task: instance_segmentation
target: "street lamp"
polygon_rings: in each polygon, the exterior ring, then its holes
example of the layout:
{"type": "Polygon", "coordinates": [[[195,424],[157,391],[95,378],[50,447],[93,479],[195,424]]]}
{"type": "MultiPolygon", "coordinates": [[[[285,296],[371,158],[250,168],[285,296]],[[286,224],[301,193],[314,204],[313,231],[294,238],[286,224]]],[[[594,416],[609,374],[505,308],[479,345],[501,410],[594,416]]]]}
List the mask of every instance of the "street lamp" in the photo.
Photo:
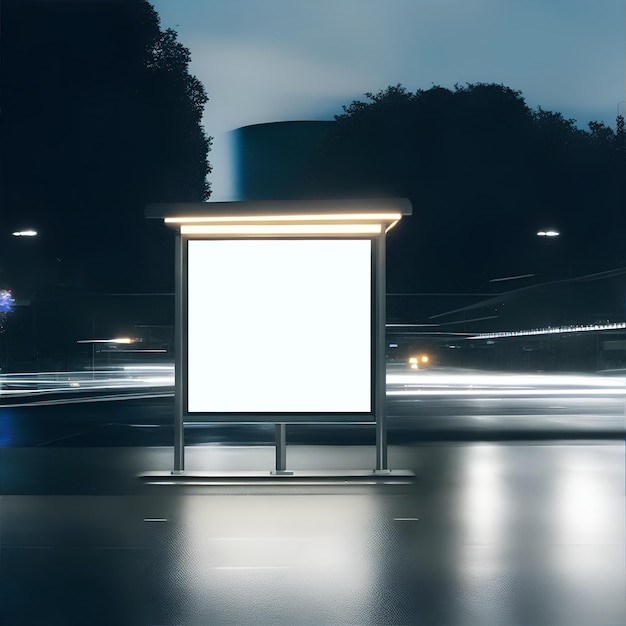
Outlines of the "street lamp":
{"type": "Polygon", "coordinates": [[[561,234],[557,231],[552,229],[548,230],[542,230],[537,232],[537,236],[546,237],[556,237],[560,235],[561,234]]]}

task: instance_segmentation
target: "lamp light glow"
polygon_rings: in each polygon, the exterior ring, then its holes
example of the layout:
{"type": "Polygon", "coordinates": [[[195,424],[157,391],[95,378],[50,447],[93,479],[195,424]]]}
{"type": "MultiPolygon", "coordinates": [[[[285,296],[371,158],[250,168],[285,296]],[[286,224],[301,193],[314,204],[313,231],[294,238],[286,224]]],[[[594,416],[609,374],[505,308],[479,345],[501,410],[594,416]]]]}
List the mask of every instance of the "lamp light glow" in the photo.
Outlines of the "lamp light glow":
{"type": "Polygon", "coordinates": [[[402,218],[400,213],[395,212],[391,213],[318,214],[250,215],[236,216],[232,215],[214,216],[194,216],[168,217],[164,218],[164,222],[170,224],[197,224],[226,223],[289,222],[356,222],[363,221],[372,222],[387,221],[395,223],[402,218]]]}
{"type": "Polygon", "coordinates": [[[32,229],[27,229],[29,230],[16,231],[12,233],[13,236],[18,237],[33,237],[37,235],[37,231],[32,229]]]}
{"type": "Polygon", "coordinates": [[[559,231],[553,230],[544,230],[537,232],[538,237],[539,236],[546,237],[555,237],[560,235],[559,231]]]}
{"type": "Polygon", "coordinates": [[[248,224],[244,225],[238,224],[229,225],[197,224],[181,225],[180,229],[181,235],[298,235],[355,234],[380,234],[382,230],[381,224],[360,224],[355,224],[274,224],[270,225],[254,224],[248,224]]]}
{"type": "Polygon", "coordinates": [[[80,344],[103,343],[126,344],[131,344],[135,342],[132,338],[124,337],[121,338],[103,339],[93,339],[79,340],[76,342],[80,344]]]}

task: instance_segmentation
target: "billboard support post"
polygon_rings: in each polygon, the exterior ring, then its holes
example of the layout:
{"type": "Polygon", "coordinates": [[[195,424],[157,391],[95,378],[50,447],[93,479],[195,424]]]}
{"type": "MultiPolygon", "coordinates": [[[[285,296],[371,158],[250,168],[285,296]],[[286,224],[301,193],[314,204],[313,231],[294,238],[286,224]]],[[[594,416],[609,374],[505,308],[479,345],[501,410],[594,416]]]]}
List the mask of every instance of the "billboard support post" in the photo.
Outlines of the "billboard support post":
{"type": "Polygon", "coordinates": [[[376,385],[375,402],[376,432],[376,472],[388,472],[386,408],[386,361],[385,357],[386,339],[385,331],[386,321],[386,258],[385,233],[381,233],[376,239],[375,267],[376,275],[376,316],[375,323],[376,327],[375,338],[375,376],[374,380],[376,385]]]}
{"type": "Polygon", "coordinates": [[[276,423],[275,427],[276,464],[276,469],[270,473],[274,475],[293,475],[293,472],[286,470],[286,423],[276,423]]]}
{"type": "Polygon", "coordinates": [[[174,433],[174,473],[184,473],[184,429],[183,384],[184,342],[183,321],[185,307],[183,289],[183,247],[180,234],[176,234],[175,244],[176,267],[175,272],[175,410],[174,433]]]}

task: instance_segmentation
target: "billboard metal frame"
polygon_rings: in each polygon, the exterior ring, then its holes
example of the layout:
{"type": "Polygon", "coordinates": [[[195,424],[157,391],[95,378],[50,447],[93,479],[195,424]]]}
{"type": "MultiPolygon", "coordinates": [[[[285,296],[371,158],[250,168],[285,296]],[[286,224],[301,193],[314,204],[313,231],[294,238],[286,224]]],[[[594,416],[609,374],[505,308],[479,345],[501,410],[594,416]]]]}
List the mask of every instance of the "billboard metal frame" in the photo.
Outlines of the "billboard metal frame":
{"type": "MultiPolygon", "coordinates": [[[[275,423],[276,465],[274,475],[287,476],[293,474],[286,469],[286,442],[285,431],[287,423],[375,423],[376,449],[374,474],[389,476],[387,445],[385,334],[386,310],[386,231],[404,215],[410,215],[412,211],[408,199],[382,200],[326,201],[321,208],[319,202],[288,201],[261,203],[238,202],[228,203],[202,203],[163,205],[150,205],[145,212],[148,218],[161,218],[180,229],[176,236],[175,252],[175,383],[174,450],[174,468],[171,475],[185,475],[185,424],[202,422],[233,423],[275,423]],[[188,260],[187,245],[191,239],[224,238],[232,239],[238,237],[211,234],[208,238],[201,227],[194,233],[192,228],[186,230],[180,225],[186,221],[193,224],[222,219],[221,223],[236,223],[238,228],[242,220],[259,225],[279,214],[281,225],[295,223],[310,214],[313,223],[331,223],[334,229],[341,219],[349,224],[376,223],[382,227],[374,234],[366,235],[347,231],[343,238],[359,237],[372,241],[372,342],[371,389],[372,397],[371,414],[264,414],[225,414],[223,419],[214,414],[187,414],[187,327],[188,301],[187,282],[188,260]],[[220,213],[223,218],[213,218],[220,213]]],[[[301,234],[294,238],[330,238],[313,228],[314,234],[301,234]]],[[[406,476],[412,472],[395,470],[396,475],[406,476]]],[[[262,238],[279,238],[265,233],[262,238]]]]}
{"type": "MultiPolygon", "coordinates": [[[[226,412],[190,410],[190,346],[196,340],[191,338],[189,315],[190,315],[189,247],[190,241],[216,241],[200,236],[180,236],[181,240],[182,252],[182,279],[180,289],[185,315],[182,320],[182,339],[183,351],[181,367],[183,374],[183,386],[181,391],[183,399],[183,418],[186,423],[202,422],[235,423],[283,422],[288,423],[336,423],[373,424],[376,420],[376,373],[377,351],[376,339],[378,332],[376,327],[377,305],[380,297],[385,298],[384,287],[380,294],[376,285],[381,278],[376,276],[376,268],[379,262],[378,255],[380,234],[376,237],[350,237],[348,241],[362,240],[370,243],[370,251],[368,264],[369,282],[369,325],[367,341],[369,342],[369,411],[338,411],[322,412],[306,409],[299,411],[230,411],[226,412]]],[[[256,239],[264,242],[285,241],[305,242],[322,240],[303,237],[277,238],[264,237],[256,239]]],[[[340,237],[325,237],[323,241],[346,241],[345,235],[340,237]]],[[[248,242],[250,238],[238,240],[248,242]]]]}

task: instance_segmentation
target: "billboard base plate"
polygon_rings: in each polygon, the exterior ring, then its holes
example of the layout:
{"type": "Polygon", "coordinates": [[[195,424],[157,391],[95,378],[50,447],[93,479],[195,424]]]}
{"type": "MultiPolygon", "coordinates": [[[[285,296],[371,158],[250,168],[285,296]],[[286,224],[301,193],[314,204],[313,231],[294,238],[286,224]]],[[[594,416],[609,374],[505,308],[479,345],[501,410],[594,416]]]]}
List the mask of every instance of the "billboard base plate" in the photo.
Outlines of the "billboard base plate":
{"type": "Polygon", "coordinates": [[[271,471],[187,471],[174,473],[161,471],[150,471],[141,473],[137,476],[142,482],[150,484],[178,484],[182,485],[263,484],[290,483],[310,484],[329,483],[393,483],[406,484],[415,481],[415,473],[410,470],[337,470],[273,470],[271,471]]]}

